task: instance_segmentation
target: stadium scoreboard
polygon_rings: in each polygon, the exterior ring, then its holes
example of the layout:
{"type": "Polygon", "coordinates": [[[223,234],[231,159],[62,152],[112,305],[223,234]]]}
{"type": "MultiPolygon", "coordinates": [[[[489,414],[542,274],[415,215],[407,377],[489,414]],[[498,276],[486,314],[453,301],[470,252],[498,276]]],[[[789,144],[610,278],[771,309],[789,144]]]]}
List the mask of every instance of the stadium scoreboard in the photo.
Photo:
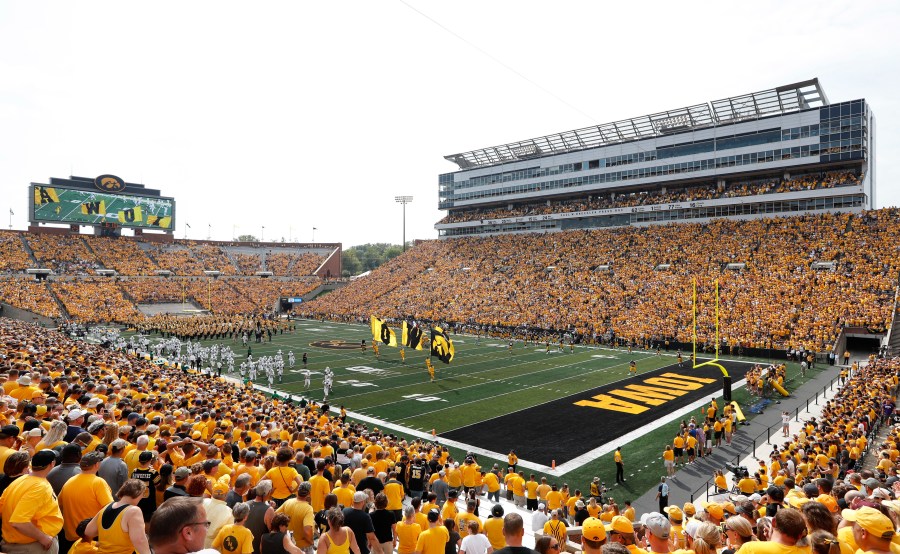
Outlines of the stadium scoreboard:
{"type": "Polygon", "coordinates": [[[128,183],[116,176],[106,174],[94,178],[72,177],[68,179],[51,178],[49,184],[31,183],[29,190],[29,212],[32,223],[60,223],[98,226],[102,229],[124,227],[172,232],[175,227],[175,202],[173,198],[161,196],[158,190],[148,189],[142,185],[128,183]]]}

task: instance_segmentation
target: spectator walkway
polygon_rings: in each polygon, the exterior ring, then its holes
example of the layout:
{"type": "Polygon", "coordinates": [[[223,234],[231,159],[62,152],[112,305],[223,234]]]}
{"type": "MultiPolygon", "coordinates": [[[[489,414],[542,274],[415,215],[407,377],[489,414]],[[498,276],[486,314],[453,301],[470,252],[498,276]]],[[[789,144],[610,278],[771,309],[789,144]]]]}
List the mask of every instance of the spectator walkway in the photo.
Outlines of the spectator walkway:
{"type": "MultiPolygon", "coordinates": [[[[790,397],[780,399],[780,403],[770,403],[763,413],[748,421],[749,425],[738,426],[731,445],[714,448],[712,455],[699,458],[692,464],[680,466],[674,478],[669,480],[669,504],[682,505],[687,502],[704,500],[715,492],[712,486],[713,471],[717,469],[725,470],[726,463],[745,466],[752,472],[757,466],[759,458],[767,460],[773,444],[781,444],[784,440],[781,433],[782,412],[787,411],[793,415],[790,428],[790,434],[798,432],[803,421],[819,415],[824,402],[834,396],[838,389],[837,379],[842,366],[817,365],[816,371],[820,371],[819,375],[792,391],[790,397]]],[[[638,514],[659,510],[655,489],[646,492],[632,503],[638,514]]],[[[660,476],[666,475],[660,455],[659,460],[653,460],[650,464],[657,464],[660,476]]],[[[732,476],[727,474],[730,486],[732,476]]]]}

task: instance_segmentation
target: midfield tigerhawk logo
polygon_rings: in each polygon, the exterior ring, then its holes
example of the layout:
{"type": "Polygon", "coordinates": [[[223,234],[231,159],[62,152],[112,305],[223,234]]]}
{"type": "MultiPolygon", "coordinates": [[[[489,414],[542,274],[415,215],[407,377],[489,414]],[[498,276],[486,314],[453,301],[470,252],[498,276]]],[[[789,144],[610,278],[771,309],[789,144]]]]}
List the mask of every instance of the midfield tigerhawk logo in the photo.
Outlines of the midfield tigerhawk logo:
{"type": "Polygon", "coordinates": [[[320,341],[315,341],[308,344],[313,347],[334,349],[343,350],[360,349],[360,343],[353,343],[342,340],[322,340],[320,341]]]}

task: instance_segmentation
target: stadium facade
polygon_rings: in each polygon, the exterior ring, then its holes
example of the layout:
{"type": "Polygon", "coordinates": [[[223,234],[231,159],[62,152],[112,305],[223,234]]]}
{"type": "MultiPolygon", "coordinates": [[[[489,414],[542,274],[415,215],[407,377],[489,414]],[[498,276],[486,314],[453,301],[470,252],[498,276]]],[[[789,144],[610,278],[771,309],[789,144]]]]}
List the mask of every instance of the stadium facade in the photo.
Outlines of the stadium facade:
{"type": "Polygon", "coordinates": [[[441,237],[538,232],[689,221],[699,222],[724,217],[747,219],[780,215],[856,211],[875,208],[875,117],[864,99],[830,103],[817,78],[768,90],[566,132],[445,156],[460,170],[439,175],[439,208],[448,215],[435,226],[441,237]]]}

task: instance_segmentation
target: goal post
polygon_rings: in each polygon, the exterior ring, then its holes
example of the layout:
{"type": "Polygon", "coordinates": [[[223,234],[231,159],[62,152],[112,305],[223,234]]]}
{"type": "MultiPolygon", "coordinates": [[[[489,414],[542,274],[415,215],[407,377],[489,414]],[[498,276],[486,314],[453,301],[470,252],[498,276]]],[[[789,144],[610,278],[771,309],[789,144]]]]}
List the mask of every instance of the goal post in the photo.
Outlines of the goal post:
{"type": "Polygon", "coordinates": [[[719,303],[720,298],[719,291],[719,282],[717,278],[714,282],[715,288],[715,356],[713,360],[697,363],[697,301],[698,297],[697,292],[697,279],[693,278],[692,310],[693,314],[692,344],[693,348],[692,364],[693,368],[697,368],[705,366],[715,367],[721,370],[723,377],[723,395],[726,401],[731,401],[731,378],[725,367],[719,363],[720,336],[719,331],[720,324],[719,303]]]}

